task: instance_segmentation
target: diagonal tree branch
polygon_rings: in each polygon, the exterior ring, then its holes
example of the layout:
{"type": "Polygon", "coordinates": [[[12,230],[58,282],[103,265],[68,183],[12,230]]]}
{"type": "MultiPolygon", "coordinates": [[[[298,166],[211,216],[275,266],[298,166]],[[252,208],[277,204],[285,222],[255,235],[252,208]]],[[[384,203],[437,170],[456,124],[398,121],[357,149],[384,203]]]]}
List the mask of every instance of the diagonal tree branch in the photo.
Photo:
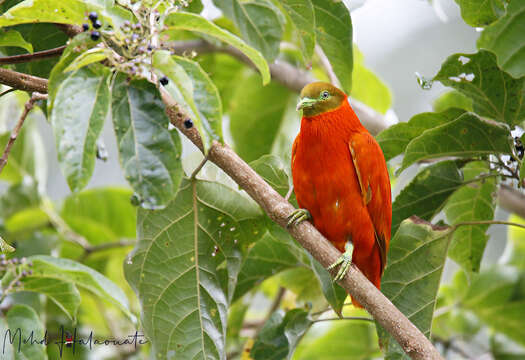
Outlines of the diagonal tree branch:
{"type": "Polygon", "coordinates": [[[28,54],[14,55],[12,56],[0,57],[0,64],[11,64],[22,63],[26,62],[35,61],[47,58],[60,56],[63,52],[67,45],[65,45],[58,47],[52,49],[40,51],[28,54]]]}
{"type": "Polygon", "coordinates": [[[8,69],[0,68],[0,83],[21,90],[30,92],[47,93],[47,79],[45,79],[14,71],[8,69]]]}

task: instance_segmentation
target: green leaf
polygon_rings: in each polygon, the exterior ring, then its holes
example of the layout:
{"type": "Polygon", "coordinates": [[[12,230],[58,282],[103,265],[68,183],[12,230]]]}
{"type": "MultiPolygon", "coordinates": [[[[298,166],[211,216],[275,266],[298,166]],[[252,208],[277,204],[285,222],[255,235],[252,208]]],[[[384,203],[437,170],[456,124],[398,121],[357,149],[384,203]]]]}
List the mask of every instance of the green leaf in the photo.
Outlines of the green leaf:
{"type": "Polygon", "coordinates": [[[194,88],[194,84],[192,80],[186,72],[185,68],[173,60],[170,52],[166,50],[160,50],[153,53],[153,66],[169,78],[177,86],[166,85],[167,89],[177,102],[186,105],[186,110],[189,111],[202,138],[205,152],[210,148],[213,138],[218,139],[218,135],[214,133],[206,118],[202,116],[197,107],[194,97],[195,92],[199,90],[194,88]]]}
{"type": "Polygon", "coordinates": [[[96,142],[102,130],[105,119],[109,111],[110,104],[109,71],[95,71],[89,68],[82,68],[70,74],[63,80],[56,94],[54,104],[51,113],[50,119],[54,132],[59,163],[63,173],[71,190],[78,191],[86,186],[92,175],[95,163],[97,147],[96,142]]]}
{"type": "Polygon", "coordinates": [[[282,37],[283,29],[281,18],[283,16],[278,9],[272,3],[267,0],[253,0],[247,1],[231,0],[214,0],[214,4],[222,10],[224,14],[234,22],[246,42],[261,52],[270,63],[276,58],[279,53],[279,49],[280,41],[282,37]]]}
{"type": "MultiPolygon", "coordinates": [[[[492,220],[494,216],[495,202],[494,194],[496,191],[496,180],[492,178],[483,181],[467,184],[456,191],[449,199],[444,210],[448,220],[451,224],[455,224],[468,221],[492,220]]],[[[468,272],[478,272],[488,237],[486,233],[489,225],[471,225],[458,227],[453,234],[449,256],[468,272]]],[[[465,180],[470,180],[482,174],[490,172],[486,162],[471,162],[464,167],[465,180]]]]}
{"type": "MultiPolygon", "coordinates": [[[[323,335],[310,342],[306,342],[306,338],[300,343],[293,358],[297,360],[357,360],[381,358],[382,354],[379,348],[375,328],[372,323],[360,321],[336,321],[323,335]]],[[[311,332],[318,329],[313,328],[311,332]]],[[[360,311],[358,315],[363,315],[360,311]]]]}
{"type": "Polygon", "coordinates": [[[234,143],[234,148],[239,155],[246,161],[251,161],[271,152],[274,142],[279,130],[291,94],[290,90],[280,84],[273,82],[266,86],[262,87],[258,81],[256,75],[252,74],[240,80],[236,85],[236,90],[230,102],[230,130],[234,143]]]}
{"type": "Polygon", "coordinates": [[[292,309],[285,314],[280,310],[274,312],[268,321],[264,325],[255,341],[252,349],[249,356],[255,360],[273,360],[290,359],[299,341],[312,324],[308,312],[301,309],[292,309]]]}
{"type": "Polygon", "coordinates": [[[62,0],[26,0],[12,7],[0,17],[0,27],[29,23],[43,23],[82,24],[85,20],[86,14],[92,11],[97,12],[101,21],[110,24],[114,29],[118,29],[125,19],[130,20],[132,16],[120,8],[114,6],[112,1],[108,2],[104,0],[92,0],[88,1],[76,0],[60,1],[62,0]]]}
{"type": "Polygon", "coordinates": [[[144,80],[136,81],[127,84],[126,75],[120,73],[114,81],[112,96],[112,111],[114,127],[118,142],[120,160],[128,181],[139,197],[143,207],[151,209],[163,208],[176,193],[182,179],[183,172],[180,158],[181,152],[181,141],[176,130],[172,131],[168,130],[169,121],[164,111],[164,106],[154,85],[144,80]]]}
{"type": "Polygon", "coordinates": [[[31,53],[33,52],[33,48],[32,44],[25,41],[21,34],[17,31],[13,30],[8,30],[4,32],[0,32],[0,46],[11,47],[19,47],[24,49],[31,53]]]}
{"type": "MultiPolygon", "coordinates": [[[[38,255],[27,258],[33,262],[33,276],[51,279],[55,279],[58,281],[68,282],[88,290],[100,298],[108,301],[117,307],[133,321],[136,319],[130,312],[128,300],[121,288],[100,273],[80,263],[67,259],[41,255],[38,255]]],[[[71,298],[75,297],[74,293],[71,298]]]]}
{"type": "Polygon", "coordinates": [[[452,156],[459,157],[472,157],[484,155],[499,154],[512,154],[510,131],[506,125],[488,121],[481,118],[472,113],[465,113],[455,120],[445,124],[423,132],[420,136],[414,139],[408,144],[400,171],[405,169],[412,164],[421,160],[452,156]]]}
{"type": "MultiPolygon", "coordinates": [[[[284,163],[282,159],[274,155],[264,155],[256,160],[249,163],[250,167],[256,171],[267,183],[283,197],[287,194],[290,189],[291,184],[289,179],[290,165],[284,163]]],[[[292,194],[290,201],[293,201],[295,195],[292,194]]]]}
{"type": "Polygon", "coordinates": [[[404,152],[408,144],[415,138],[421,135],[424,131],[450,122],[457,119],[464,114],[464,110],[452,108],[440,113],[425,112],[415,115],[407,122],[401,122],[390,127],[378,134],[376,138],[382,150],[387,161],[404,152]]]}
{"type": "Polygon", "coordinates": [[[475,54],[453,54],[443,63],[439,73],[433,78],[448,86],[454,88],[473,100],[473,109],[479,115],[512,125],[518,124],[525,119],[525,88],[524,83],[525,77],[514,79],[507,73],[498,68],[495,55],[485,50],[481,50],[475,54]]]}
{"type": "Polygon", "coordinates": [[[168,27],[167,31],[174,30],[187,30],[196,32],[216,38],[238,49],[250,59],[261,73],[263,85],[268,83],[270,80],[270,73],[268,65],[263,56],[256,50],[248,45],[239,38],[200,16],[188,13],[177,12],[169,15],[166,20],[165,23],[168,27]]]}
{"type": "Polygon", "coordinates": [[[217,88],[206,72],[201,67],[198,63],[182,57],[175,56],[174,58],[177,63],[182,66],[193,82],[193,97],[197,108],[203,121],[204,129],[209,135],[209,136],[215,140],[223,141],[222,136],[222,105],[220,96],[217,88]]]}
{"type": "MultiPolygon", "coordinates": [[[[7,322],[10,333],[4,332],[4,337],[9,335],[13,336],[15,342],[13,344],[14,360],[21,360],[29,359],[40,360],[48,359],[45,345],[43,344],[27,342],[23,341],[26,339],[32,334],[35,341],[40,341],[44,338],[45,330],[44,326],[35,310],[27,305],[15,304],[7,313],[7,322]],[[17,334],[18,329],[21,331],[17,334]]],[[[5,339],[9,342],[9,338],[5,339]]]]}
{"type": "Polygon", "coordinates": [[[323,50],[331,65],[334,72],[342,86],[344,92],[350,93],[352,85],[353,51],[352,25],[350,13],[342,1],[311,0],[314,6],[317,42],[323,50]]]}
{"type": "Polygon", "coordinates": [[[106,59],[108,55],[105,49],[101,48],[94,48],[84,52],[72,61],[63,71],[66,72],[77,70],[83,67],[93,63],[99,62],[106,59]]]}
{"type": "Polygon", "coordinates": [[[353,49],[354,55],[354,66],[352,74],[352,90],[350,94],[353,98],[362,102],[383,114],[392,106],[392,95],[387,85],[373,72],[365,66],[363,56],[359,51],[355,45],[353,49]]]}
{"type": "Polygon", "coordinates": [[[163,211],[138,210],[138,243],[132,254],[131,261],[125,264],[126,278],[137,294],[142,304],[142,323],[147,336],[151,340],[155,356],[160,359],[173,358],[181,359],[210,358],[225,359],[225,337],[228,300],[226,292],[221,283],[218,267],[226,266],[228,274],[228,289],[232,289],[235,285],[242,249],[254,240],[250,229],[254,220],[261,217],[260,208],[252,201],[239,193],[223,185],[205,181],[183,182],[176,196],[163,211]]]}
{"type": "MultiPolygon", "coordinates": [[[[430,338],[431,332],[432,319],[444,264],[446,259],[451,229],[438,227],[416,217],[413,217],[402,222],[391,242],[386,269],[382,278],[381,290],[400,311],[407,316],[410,321],[422,331],[424,335],[430,338]]],[[[380,341],[386,351],[386,358],[408,358],[394,338],[378,326],[380,341]]]]}
{"type": "Polygon", "coordinates": [[[433,102],[433,110],[436,112],[441,112],[446,110],[450,108],[456,108],[463,109],[466,111],[473,111],[472,100],[458,91],[452,90],[444,93],[433,102]]]}
{"type": "Polygon", "coordinates": [[[519,296],[520,289],[523,286],[520,280],[520,274],[515,268],[503,266],[496,266],[479,274],[474,276],[468,291],[460,304],[465,308],[472,311],[487,325],[498,332],[504,334],[513,340],[521,344],[525,344],[525,329],[523,326],[523,320],[525,316],[525,299],[522,292],[519,296]]]}
{"type": "Polygon", "coordinates": [[[320,282],[322,291],[325,298],[328,302],[336,314],[341,317],[343,308],[344,302],[348,294],[343,288],[333,281],[333,279],[329,272],[318,262],[314,258],[310,256],[312,270],[320,282]]]}
{"type": "Polygon", "coordinates": [[[456,3],[461,7],[461,14],[465,22],[472,27],[483,27],[492,23],[505,14],[505,10],[508,0],[486,0],[482,1],[476,0],[456,0],[456,3]]]}
{"type": "Polygon", "coordinates": [[[309,61],[313,55],[316,40],[315,27],[315,15],[313,5],[311,0],[284,0],[280,3],[290,17],[299,34],[300,44],[303,56],[305,61],[309,61]]]}
{"type": "Polygon", "coordinates": [[[514,77],[519,78],[525,76],[525,45],[522,40],[523,38],[523,24],[525,21],[525,3],[520,0],[511,0],[507,8],[507,14],[491,25],[484,29],[479,38],[477,43],[477,47],[489,50],[496,54],[498,64],[504,70],[514,77]]]}
{"type": "Polygon", "coordinates": [[[523,182],[523,180],[525,177],[525,160],[522,159],[520,167],[519,172],[520,181],[523,182]]]}
{"type": "Polygon", "coordinates": [[[10,245],[1,237],[0,238],[0,253],[4,254],[14,252],[15,250],[15,248],[10,245]]]}
{"type": "Polygon", "coordinates": [[[55,277],[50,277],[45,274],[42,274],[33,272],[33,274],[27,277],[22,280],[23,287],[22,288],[23,291],[29,291],[45,295],[50,299],[73,321],[75,321],[80,303],[81,299],[80,294],[76,286],[71,282],[62,280],[55,277]]]}
{"type": "Polygon", "coordinates": [[[252,235],[262,235],[262,237],[256,241],[244,258],[240,270],[233,300],[236,300],[266,279],[284,270],[304,265],[309,263],[305,250],[295,243],[289,234],[279,226],[267,219],[266,231],[257,230],[258,233],[252,235]]]}
{"type": "MultiPolygon", "coordinates": [[[[511,226],[507,227],[507,238],[509,243],[510,244],[506,245],[511,247],[511,251],[509,261],[508,259],[508,264],[515,266],[521,270],[525,270],[525,229],[519,227],[511,226]]],[[[525,219],[517,215],[513,214],[509,217],[508,221],[523,224],[525,224],[525,219]]]]}
{"type": "Polygon", "coordinates": [[[429,221],[438,213],[439,213],[450,196],[456,190],[463,185],[463,178],[461,173],[454,161],[449,160],[440,162],[436,164],[423,168],[416,176],[399,194],[394,200],[392,212],[392,232],[394,235],[401,221],[411,216],[416,215],[425,220],[429,221]]]}

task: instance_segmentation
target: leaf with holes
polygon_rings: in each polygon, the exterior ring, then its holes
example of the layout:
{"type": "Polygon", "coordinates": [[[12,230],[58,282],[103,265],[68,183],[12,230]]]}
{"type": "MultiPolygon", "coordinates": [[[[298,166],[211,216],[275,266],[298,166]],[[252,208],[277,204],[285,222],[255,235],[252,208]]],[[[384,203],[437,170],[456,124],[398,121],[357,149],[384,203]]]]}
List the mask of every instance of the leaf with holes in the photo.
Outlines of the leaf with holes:
{"type": "Polygon", "coordinates": [[[434,79],[459,91],[473,100],[473,109],[479,115],[512,125],[518,124],[525,119],[525,77],[516,79],[499,68],[496,62],[496,56],[489,51],[481,50],[475,54],[454,54],[447,59],[434,79]]]}
{"type": "Polygon", "coordinates": [[[415,138],[421,135],[424,131],[447,123],[457,119],[465,112],[460,109],[451,108],[439,113],[428,112],[415,115],[407,122],[401,122],[390,127],[378,134],[376,138],[382,149],[385,157],[387,161],[404,152],[408,144],[415,138]]]}
{"type": "MultiPolygon", "coordinates": [[[[471,221],[492,220],[494,216],[495,202],[494,194],[496,190],[496,182],[494,178],[490,178],[481,181],[465,185],[456,191],[449,199],[444,209],[447,218],[451,224],[455,224],[467,221],[471,221]]],[[[489,225],[470,225],[459,227],[453,234],[449,256],[463,268],[467,272],[478,272],[488,237],[486,233],[489,225]]],[[[483,162],[471,162],[462,169],[465,176],[465,180],[468,181],[478,176],[489,172],[487,164],[483,162]]]]}
{"type": "MultiPolygon", "coordinates": [[[[416,217],[412,217],[402,222],[399,228],[392,239],[388,256],[387,266],[382,279],[381,290],[404,315],[430,339],[433,314],[444,264],[446,259],[451,229],[449,228],[438,227],[416,217]]],[[[397,342],[385,331],[378,324],[378,331],[380,342],[386,351],[386,359],[409,359],[397,342]]]]}
{"type": "Polygon", "coordinates": [[[519,78],[525,76],[525,44],[523,41],[523,25],[525,21],[525,2],[521,0],[511,0],[507,8],[507,14],[483,30],[477,42],[477,47],[489,50],[496,54],[498,63],[502,69],[506,71],[514,77],[519,78]]]}
{"type": "Polygon", "coordinates": [[[86,186],[92,175],[95,163],[97,148],[96,142],[101,132],[110,107],[109,71],[103,68],[82,68],[69,74],[67,78],[62,82],[56,94],[50,118],[55,137],[59,164],[69,186],[72,191],[78,191],[86,186]]]}
{"type": "Polygon", "coordinates": [[[115,132],[117,137],[120,160],[128,181],[139,197],[143,207],[151,209],[163,208],[173,197],[177,191],[183,175],[181,160],[181,143],[180,138],[176,130],[168,130],[169,121],[164,111],[164,106],[154,85],[144,80],[131,81],[128,85],[125,74],[120,73],[115,80],[112,93],[112,116],[115,132]]]}
{"type": "Polygon", "coordinates": [[[342,87],[349,94],[352,86],[353,52],[352,23],[349,11],[342,1],[311,0],[314,6],[317,42],[323,50],[330,63],[332,68],[342,87]]]}
{"type": "Polygon", "coordinates": [[[262,76],[263,84],[267,84],[270,80],[270,73],[268,64],[260,52],[256,50],[234,35],[202,17],[197,15],[188,13],[177,12],[169,15],[166,19],[165,23],[168,27],[166,33],[175,30],[185,30],[192,31],[216,38],[238,49],[252,61],[262,76]]]}
{"type": "Polygon", "coordinates": [[[419,136],[414,139],[408,144],[400,171],[405,169],[412,164],[421,160],[445,157],[473,157],[485,155],[500,154],[512,154],[512,138],[508,126],[494,122],[484,120],[472,113],[465,113],[455,120],[425,131],[419,136]]]}
{"type": "Polygon", "coordinates": [[[146,334],[151,341],[156,358],[163,359],[173,358],[184,359],[206,358],[226,359],[225,337],[228,302],[227,292],[235,286],[242,251],[253,241],[252,229],[255,220],[262,216],[260,209],[252,200],[221,184],[205,181],[185,181],[175,197],[163,211],[138,210],[138,243],[131,256],[131,261],[125,265],[125,275],[140,299],[142,306],[142,322],[146,334]],[[225,267],[227,272],[226,279],[227,284],[223,283],[220,269],[225,267]]]}
{"type": "Polygon", "coordinates": [[[438,213],[439,213],[450,196],[453,192],[463,185],[463,177],[457,165],[454,161],[449,160],[440,162],[436,164],[423,168],[415,177],[399,194],[395,199],[392,208],[392,233],[396,233],[397,228],[402,221],[410,216],[415,215],[425,220],[429,221],[438,213]]]}

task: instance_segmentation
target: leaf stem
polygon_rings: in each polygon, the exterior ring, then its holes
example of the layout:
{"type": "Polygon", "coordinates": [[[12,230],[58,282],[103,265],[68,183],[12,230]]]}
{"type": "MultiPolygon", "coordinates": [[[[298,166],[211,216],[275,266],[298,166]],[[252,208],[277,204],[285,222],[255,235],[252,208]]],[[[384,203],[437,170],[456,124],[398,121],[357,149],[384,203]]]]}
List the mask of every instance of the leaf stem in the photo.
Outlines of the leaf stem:
{"type": "Polygon", "coordinates": [[[497,224],[502,225],[506,225],[519,227],[525,229],[525,224],[521,224],[513,222],[496,220],[481,220],[477,221],[471,221],[461,222],[454,225],[453,226],[453,231],[454,231],[459,227],[463,226],[476,225],[495,225],[497,224]]]}
{"type": "Polygon", "coordinates": [[[206,163],[208,161],[208,157],[207,154],[195,169],[192,173],[190,177],[190,181],[196,180],[195,179],[196,177],[200,171],[206,163]]]}
{"type": "Polygon", "coordinates": [[[337,317],[333,318],[319,319],[313,320],[313,323],[328,321],[345,320],[356,320],[363,321],[374,322],[374,319],[366,317],[344,317],[338,318],[340,317],[337,317]]]}

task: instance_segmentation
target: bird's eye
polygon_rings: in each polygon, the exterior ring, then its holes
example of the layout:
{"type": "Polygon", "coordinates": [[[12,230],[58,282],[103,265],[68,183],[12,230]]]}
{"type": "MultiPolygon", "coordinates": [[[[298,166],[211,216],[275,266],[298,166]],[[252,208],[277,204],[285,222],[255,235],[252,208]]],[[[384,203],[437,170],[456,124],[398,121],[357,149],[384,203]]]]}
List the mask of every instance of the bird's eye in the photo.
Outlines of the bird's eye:
{"type": "Polygon", "coordinates": [[[328,99],[329,95],[330,95],[328,91],[326,91],[326,90],[321,93],[321,98],[325,100],[326,99],[328,99]]]}

